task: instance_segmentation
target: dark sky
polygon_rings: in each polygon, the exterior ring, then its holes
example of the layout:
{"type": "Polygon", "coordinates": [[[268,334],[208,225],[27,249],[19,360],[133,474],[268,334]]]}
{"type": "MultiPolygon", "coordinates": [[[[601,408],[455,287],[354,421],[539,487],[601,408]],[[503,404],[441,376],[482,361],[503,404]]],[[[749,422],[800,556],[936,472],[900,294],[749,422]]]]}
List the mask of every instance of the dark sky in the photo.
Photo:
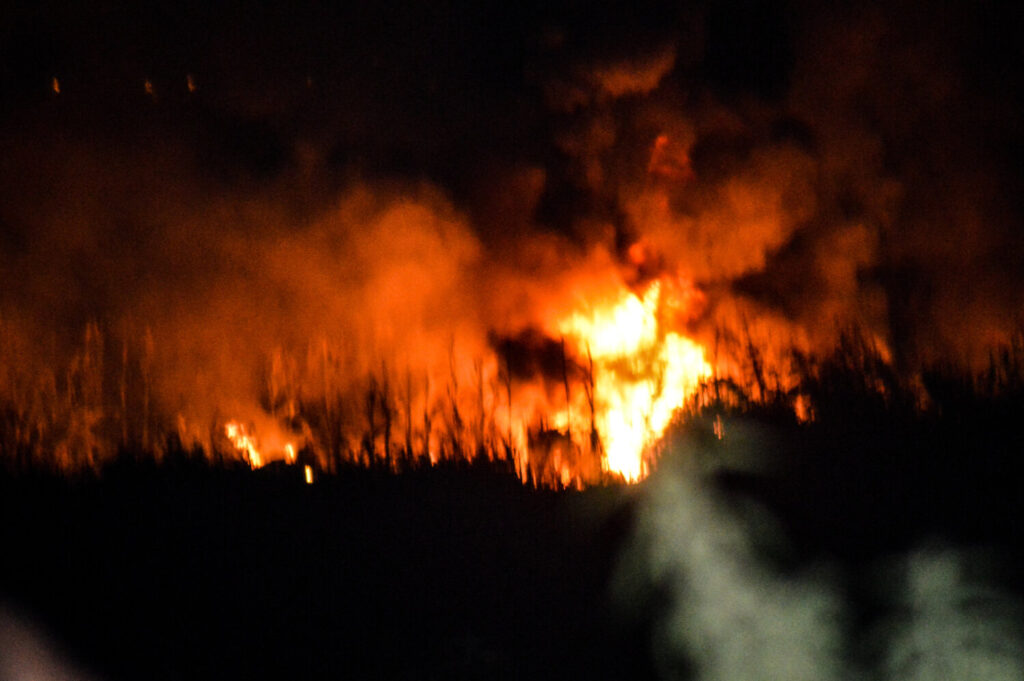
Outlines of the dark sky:
{"type": "Polygon", "coordinates": [[[669,47],[678,50],[674,89],[696,98],[705,90],[731,99],[749,94],[776,99],[784,93],[793,61],[791,8],[762,5],[688,9],[676,3],[335,3],[160,3],[45,3],[18,11],[4,24],[2,85],[5,118],[10,127],[24,126],[42,115],[53,131],[67,126],[76,135],[169,134],[199,148],[209,165],[266,179],[287,170],[297,143],[310,142],[325,154],[329,171],[355,166],[371,174],[425,176],[460,194],[471,191],[475,171],[511,163],[539,164],[556,172],[569,161],[554,148],[557,135],[586,113],[552,105],[558,87],[577,88],[588,70],[669,47]],[[51,78],[60,80],[64,111],[52,111],[51,78]],[[152,81],[159,111],[146,109],[143,82],[152,81]],[[187,95],[186,75],[192,74],[197,92],[187,95]]]}
{"type": "MultiPolygon", "coordinates": [[[[520,241],[554,237],[581,255],[601,243],[618,255],[640,238],[652,253],[648,266],[684,273],[708,294],[709,305],[691,331],[699,335],[740,318],[760,317],[794,335],[848,320],[863,324],[909,363],[950,353],[965,358],[1020,324],[1024,264],[1020,44],[1010,10],[987,3],[812,3],[543,2],[244,3],[240,2],[41,2],[4,10],[0,27],[0,218],[7,308],[53,310],[74,320],[139,312],[138,299],[196,273],[174,253],[175,225],[208,217],[225,205],[262,201],[297,234],[357,182],[400,194],[411,185],[430,187],[465,220],[488,261],[514,267],[520,241]],[[668,139],[656,163],[651,152],[661,134],[668,139]]],[[[259,245],[281,236],[256,219],[237,229],[259,245]]]]}

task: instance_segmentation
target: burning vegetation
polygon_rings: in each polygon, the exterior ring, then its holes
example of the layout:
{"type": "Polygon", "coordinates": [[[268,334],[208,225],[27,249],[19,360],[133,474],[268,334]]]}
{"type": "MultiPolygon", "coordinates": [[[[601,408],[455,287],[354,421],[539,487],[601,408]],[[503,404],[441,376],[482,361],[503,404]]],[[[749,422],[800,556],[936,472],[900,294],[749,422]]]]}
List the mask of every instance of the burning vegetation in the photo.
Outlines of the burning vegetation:
{"type": "MultiPolygon", "coordinates": [[[[285,24],[262,15],[237,31],[230,8],[198,10],[150,31],[122,30],[138,19],[75,9],[66,25],[90,27],[109,50],[69,34],[10,42],[11,65],[0,82],[13,105],[0,110],[0,456],[10,465],[86,471],[129,451],[161,459],[181,450],[259,468],[277,460],[329,471],[347,462],[398,469],[456,461],[493,463],[532,483],[562,487],[644,478],[653,468],[661,436],[679,414],[715,405],[777,404],[807,421],[829,409],[823,361],[852,336],[893,375],[874,388],[886,401],[909,385],[917,409],[935,400],[923,379],[934,366],[954,363],[972,378],[994,369],[1020,329],[1020,240],[1019,173],[993,141],[1001,134],[1019,150],[1019,127],[974,47],[988,44],[993,23],[908,8],[906,17],[853,8],[837,13],[757,5],[630,11],[601,6],[590,16],[509,7],[490,14],[447,6],[437,15],[385,6],[374,9],[289,8],[285,24]],[[36,44],[65,45],[65,51],[25,60],[36,44]],[[352,39],[326,41],[321,26],[343,26],[352,39]]],[[[27,8],[9,30],[14,38],[41,22],[27,8]]]]}
{"type": "MultiPolygon", "coordinates": [[[[176,449],[200,451],[216,460],[233,459],[257,469],[272,461],[303,462],[310,479],[313,467],[330,470],[346,463],[399,468],[443,462],[484,460],[506,466],[523,480],[556,487],[577,486],[615,479],[637,481],[649,473],[654,445],[678,411],[693,404],[699,389],[712,374],[703,347],[665,325],[679,315],[678,301],[662,289],[680,284],[667,279],[645,282],[636,293],[623,285],[611,298],[577,301],[580,307],[552,319],[548,332],[531,328],[509,338],[492,334],[481,355],[466,361],[453,343],[440,358],[421,357],[397,371],[384,360],[378,369],[352,379],[350,359],[326,339],[308,345],[302,359],[278,346],[255,367],[260,379],[256,403],[220,410],[202,421],[183,411],[169,415],[158,396],[162,378],[152,370],[158,350],[149,330],[140,342],[129,338],[107,339],[97,323],[87,325],[82,344],[62,373],[47,365],[7,363],[5,375],[4,453],[15,467],[40,466],[69,471],[99,467],[126,451],[147,452],[160,459],[176,449]]],[[[16,348],[19,339],[8,322],[1,330],[10,358],[28,358],[29,348],[16,348]]]]}
{"type": "MultiPolygon", "coordinates": [[[[926,411],[936,398],[924,381],[929,366],[900,362],[889,337],[874,330],[873,302],[836,313],[831,331],[763,307],[741,294],[765,259],[785,257],[778,249],[794,222],[787,186],[799,170],[786,164],[790,149],[768,163],[765,178],[727,179],[717,188],[719,204],[695,223],[677,206],[702,179],[690,162],[694,142],[659,133],[634,171],[637,183],[627,204],[632,239],[618,246],[600,240],[581,249],[562,237],[530,228],[512,242],[486,243],[436,187],[355,185],[327,210],[295,216],[274,203],[230,198],[181,214],[179,194],[133,208],[142,222],[167,221],[151,237],[127,245],[127,257],[100,247],[103,277],[78,260],[87,244],[69,243],[50,253],[93,288],[68,291],[66,282],[22,269],[21,293],[56,307],[61,320],[92,311],[77,342],[25,310],[9,304],[0,318],[1,454],[15,469],[95,470],[125,453],[163,459],[184,454],[259,468],[277,461],[304,466],[305,478],[350,464],[399,470],[443,463],[487,463],[532,484],[559,488],[644,479],[656,464],[660,440],[672,422],[707,409],[732,411],[770,405],[806,422],[839,407],[831,398],[837,380],[870,381],[865,393],[926,411]],[[118,267],[144,261],[128,299],[116,297],[118,267]],[[709,222],[722,237],[702,244],[701,221],[709,222]],[[729,291],[721,290],[722,277],[737,277],[729,291]]],[[[844,250],[829,262],[816,262],[826,295],[842,296],[858,275],[865,231],[859,226],[836,238],[844,250]]],[[[1012,387],[1020,382],[1019,342],[1012,339],[988,358],[987,374],[966,364],[965,375],[1005,376],[1012,387]]],[[[94,207],[50,220],[104,233],[94,207]]],[[[540,186],[532,181],[518,189],[535,203],[540,186]]],[[[841,310],[839,299],[825,297],[820,310],[841,310]]],[[[1006,392],[989,380],[989,394],[1006,392]]]]}
{"type": "Polygon", "coordinates": [[[675,678],[726,679],[938,678],[963,668],[986,680],[1021,679],[1021,628],[1024,417],[1024,67],[1012,4],[960,2],[568,2],[213,0],[199,3],[19,3],[0,20],[0,510],[0,548],[0,678],[49,658],[20,614],[34,611],[115,679],[161,678],[675,678]],[[963,545],[1008,549],[988,575],[963,545]]]}

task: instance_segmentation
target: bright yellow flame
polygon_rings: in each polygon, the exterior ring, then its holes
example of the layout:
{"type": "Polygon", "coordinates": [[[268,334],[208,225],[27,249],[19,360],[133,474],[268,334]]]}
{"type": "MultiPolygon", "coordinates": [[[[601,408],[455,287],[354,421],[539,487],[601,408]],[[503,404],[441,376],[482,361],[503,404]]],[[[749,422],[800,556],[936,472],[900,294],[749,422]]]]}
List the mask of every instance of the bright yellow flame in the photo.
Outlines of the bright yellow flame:
{"type": "Polygon", "coordinates": [[[641,297],[629,291],[612,306],[572,314],[560,324],[560,332],[575,343],[581,357],[589,354],[593,362],[593,384],[595,407],[595,424],[604,445],[602,469],[622,475],[627,481],[637,481],[649,473],[643,457],[645,450],[661,436],[675,412],[697,388],[701,380],[712,373],[702,347],[676,332],[663,330],[660,324],[661,282],[654,282],[641,297]]]}
{"type": "Polygon", "coordinates": [[[264,440],[262,444],[254,431],[248,426],[237,420],[230,420],[224,426],[224,433],[235,448],[249,465],[254,469],[262,467],[270,461],[283,458],[286,464],[296,464],[297,456],[295,442],[286,441],[281,444],[282,439],[273,428],[265,427],[264,432],[264,440]]]}
{"type": "Polygon", "coordinates": [[[231,421],[225,424],[225,433],[228,438],[236,449],[244,455],[251,468],[260,468],[263,464],[263,459],[254,437],[247,433],[245,426],[236,421],[231,421]]]}
{"type": "Polygon", "coordinates": [[[314,479],[313,476],[313,470],[311,465],[307,464],[304,466],[304,470],[305,482],[308,484],[312,484],[314,479]]]}

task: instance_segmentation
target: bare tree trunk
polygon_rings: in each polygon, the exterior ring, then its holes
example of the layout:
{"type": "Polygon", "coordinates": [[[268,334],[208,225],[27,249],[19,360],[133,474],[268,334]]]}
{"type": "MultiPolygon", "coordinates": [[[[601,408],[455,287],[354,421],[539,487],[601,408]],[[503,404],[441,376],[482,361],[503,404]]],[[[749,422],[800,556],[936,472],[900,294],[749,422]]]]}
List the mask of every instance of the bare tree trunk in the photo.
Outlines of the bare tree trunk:
{"type": "Polygon", "coordinates": [[[122,448],[127,448],[128,442],[128,420],[129,416],[128,412],[127,385],[128,359],[128,342],[126,333],[122,340],[122,364],[119,385],[119,390],[121,417],[121,444],[122,448]]]}
{"type": "Polygon", "coordinates": [[[371,375],[370,377],[365,400],[365,404],[367,424],[367,432],[364,434],[363,445],[364,454],[367,458],[367,464],[372,466],[375,462],[376,430],[375,411],[376,413],[377,391],[376,378],[371,375]]]}
{"type": "Polygon", "coordinates": [[[588,361],[588,368],[584,383],[584,387],[588,404],[590,416],[590,447],[591,453],[598,453],[600,450],[600,441],[596,425],[595,394],[595,384],[593,360],[591,350],[588,343],[587,353],[588,361]]]}
{"type": "Polygon", "coordinates": [[[423,455],[430,463],[431,459],[430,446],[430,441],[432,426],[432,419],[430,411],[430,381],[429,374],[425,374],[425,387],[423,417],[423,455]]]}
{"type": "Polygon", "coordinates": [[[448,388],[448,394],[451,411],[451,419],[449,436],[452,456],[457,456],[461,453],[462,442],[463,420],[458,405],[458,394],[459,390],[457,373],[455,368],[454,351],[454,339],[450,345],[449,356],[450,382],[448,388]]]}
{"type": "Polygon", "coordinates": [[[512,437],[512,379],[510,361],[506,355],[506,361],[505,384],[508,409],[507,439],[506,442],[506,456],[511,459],[513,454],[512,437]]]}
{"type": "Polygon", "coordinates": [[[393,407],[390,392],[390,383],[386,363],[382,361],[381,370],[382,375],[378,397],[379,402],[382,415],[384,431],[383,435],[384,439],[384,455],[386,464],[389,468],[393,466],[391,447],[391,433],[393,417],[393,407]]]}
{"type": "Polygon", "coordinates": [[[413,407],[411,369],[407,367],[405,391],[406,421],[405,452],[405,458],[408,463],[413,458],[413,415],[412,411],[413,407]]]}
{"type": "Polygon", "coordinates": [[[762,360],[760,352],[755,346],[752,339],[746,317],[743,317],[743,329],[745,337],[747,354],[751,364],[753,374],[759,390],[761,404],[767,403],[767,387],[762,360]]]}
{"type": "Polygon", "coordinates": [[[569,384],[567,372],[567,365],[565,349],[565,341],[564,336],[560,339],[561,359],[561,366],[563,383],[565,396],[566,410],[566,434],[571,442],[571,417],[570,394],[569,384]]]}
{"type": "Polygon", "coordinates": [[[475,455],[481,456],[486,454],[484,431],[486,414],[485,413],[483,382],[482,360],[477,359],[474,363],[474,367],[477,380],[477,392],[478,414],[475,455]]]}
{"type": "Polygon", "coordinates": [[[150,403],[152,386],[151,385],[151,370],[153,362],[154,342],[151,329],[147,326],[144,338],[143,356],[140,365],[143,383],[142,410],[142,446],[144,450],[149,451],[151,447],[150,436],[150,403]]]}

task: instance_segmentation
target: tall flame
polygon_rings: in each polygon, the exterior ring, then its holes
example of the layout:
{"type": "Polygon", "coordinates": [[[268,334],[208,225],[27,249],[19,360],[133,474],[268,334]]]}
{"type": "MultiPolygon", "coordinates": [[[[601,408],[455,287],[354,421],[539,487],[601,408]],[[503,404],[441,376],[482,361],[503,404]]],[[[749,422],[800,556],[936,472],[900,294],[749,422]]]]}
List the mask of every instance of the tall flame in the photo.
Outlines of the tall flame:
{"type": "Polygon", "coordinates": [[[229,421],[225,426],[225,434],[231,442],[234,447],[241,453],[252,468],[260,468],[263,464],[263,458],[254,436],[248,433],[244,425],[236,421],[229,421]]]}
{"type": "Polygon", "coordinates": [[[287,464],[296,464],[298,457],[297,446],[301,446],[302,438],[298,434],[289,432],[273,417],[263,417],[255,416],[250,420],[243,421],[235,419],[225,422],[223,430],[224,434],[246,463],[253,469],[260,468],[271,462],[280,460],[287,464]]]}
{"type": "Polygon", "coordinates": [[[642,479],[649,472],[644,456],[646,449],[661,436],[675,412],[697,388],[701,380],[712,373],[702,347],[685,336],[663,329],[659,314],[663,306],[661,282],[653,282],[641,296],[627,290],[613,305],[574,312],[560,322],[558,331],[575,344],[577,352],[591,359],[595,427],[601,436],[604,449],[602,468],[632,481],[642,479]]]}

